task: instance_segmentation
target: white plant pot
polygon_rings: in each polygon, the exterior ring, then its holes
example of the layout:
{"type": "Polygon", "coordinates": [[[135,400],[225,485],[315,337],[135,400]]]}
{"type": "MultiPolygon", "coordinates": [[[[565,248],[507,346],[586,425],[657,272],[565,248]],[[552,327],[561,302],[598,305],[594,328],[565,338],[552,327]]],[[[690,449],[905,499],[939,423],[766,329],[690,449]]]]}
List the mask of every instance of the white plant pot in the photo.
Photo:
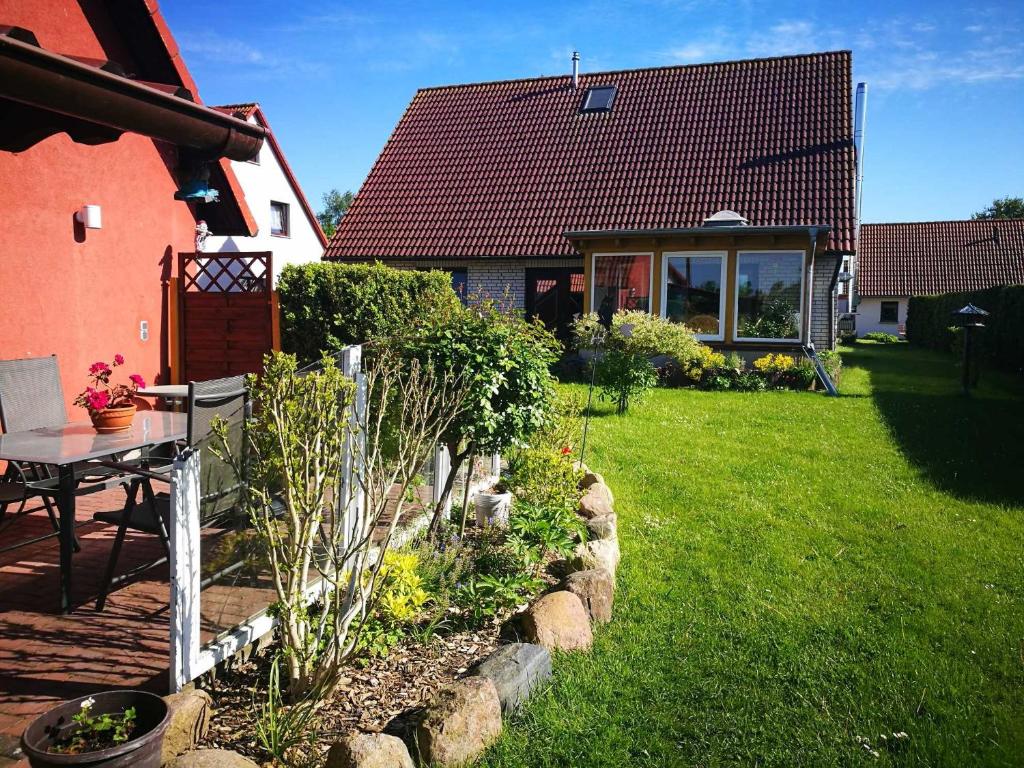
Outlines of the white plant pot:
{"type": "Polygon", "coordinates": [[[497,526],[504,527],[508,524],[512,500],[511,492],[504,493],[479,493],[474,496],[474,501],[477,525],[482,527],[487,526],[497,526]]]}

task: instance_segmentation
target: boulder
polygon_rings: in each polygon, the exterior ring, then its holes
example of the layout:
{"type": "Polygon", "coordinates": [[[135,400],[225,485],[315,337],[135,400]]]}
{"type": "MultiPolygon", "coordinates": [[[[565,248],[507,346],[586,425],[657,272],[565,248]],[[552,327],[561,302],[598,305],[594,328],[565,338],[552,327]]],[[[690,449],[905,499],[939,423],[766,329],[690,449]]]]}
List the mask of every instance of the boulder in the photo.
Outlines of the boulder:
{"type": "Polygon", "coordinates": [[[528,640],[550,650],[572,651],[577,650],[589,650],[593,641],[590,619],[579,597],[567,591],[556,591],[543,596],[526,611],[523,618],[523,625],[528,640]]]}
{"type": "Polygon", "coordinates": [[[599,483],[604,485],[604,479],[600,474],[587,470],[584,474],[579,484],[579,488],[582,490],[588,489],[592,486],[599,483]]]}
{"type": "Polygon", "coordinates": [[[538,645],[523,643],[512,643],[499,648],[477,667],[475,674],[488,678],[493,682],[497,691],[503,712],[510,713],[528,698],[533,689],[552,675],[551,655],[548,650],[538,645]]]}
{"type": "Polygon", "coordinates": [[[331,745],[324,768],[416,768],[405,744],[400,738],[382,733],[356,733],[350,735],[342,741],[331,745]]]}
{"type": "Polygon", "coordinates": [[[593,623],[607,623],[611,620],[614,595],[614,581],[609,572],[602,568],[574,572],[565,579],[565,589],[579,598],[593,623]]]}
{"type": "Polygon", "coordinates": [[[486,677],[472,676],[455,682],[439,691],[427,708],[423,718],[417,727],[416,736],[422,763],[443,767],[464,765],[473,761],[489,746],[499,738],[502,729],[501,704],[494,683],[486,677]]]}
{"type": "Polygon", "coordinates": [[[255,762],[233,751],[220,749],[204,749],[182,754],[171,763],[171,768],[260,768],[255,762]]]}
{"type": "Polygon", "coordinates": [[[163,697],[169,709],[169,723],[162,745],[162,765],[169,765],[177,756],[194,748],[207,734],[212,713],[212,699],[205,691],[194,689],[163,697]]]}
{"type": "Polygon", "coordinates": [[[612,578],[614,580],[621,557],[617,539],[598,539],[579,544],[574,551],[571,563],[572,571],[588,570],[594,568],[602,568],[608,571],[612,578]]]}
{"type": "Polygon", "coordinates": [[[578,513],[585,519],[591,519],[595,517],[613,514],[613,502],[610,490],[604,483],[597,483],[588,487],[579,503],[578,513]]]}
{"type": "Polygon", "coordinates": [[[586,526],[588,533],[588,538],[592,540],[597,539],[617,539],[617,516],[613,513],[592,518],[586,521],[586,526]]]}

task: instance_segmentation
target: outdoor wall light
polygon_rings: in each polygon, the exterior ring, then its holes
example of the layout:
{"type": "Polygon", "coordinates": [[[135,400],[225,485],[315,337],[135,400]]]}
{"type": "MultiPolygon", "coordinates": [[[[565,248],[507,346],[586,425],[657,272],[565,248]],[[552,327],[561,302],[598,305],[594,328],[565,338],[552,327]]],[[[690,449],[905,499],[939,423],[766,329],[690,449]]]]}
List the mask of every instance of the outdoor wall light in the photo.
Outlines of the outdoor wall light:
{"type": "Polygon", "coordinates": [[[100,205],[83,205],[75,214],[75,220],[86,228],[91,229],[102,229],[102,214],[100,205]]]}

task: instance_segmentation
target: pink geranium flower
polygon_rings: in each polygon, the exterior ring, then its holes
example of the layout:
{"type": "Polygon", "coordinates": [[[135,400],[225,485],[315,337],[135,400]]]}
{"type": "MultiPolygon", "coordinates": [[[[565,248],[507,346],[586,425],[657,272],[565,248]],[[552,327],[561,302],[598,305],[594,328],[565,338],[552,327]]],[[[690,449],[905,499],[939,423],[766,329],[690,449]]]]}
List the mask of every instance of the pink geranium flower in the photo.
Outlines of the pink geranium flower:
{"type": "Polygon", "coordinates": [[[138,374],[133,374],[129,376],[130,381],[134,383],[137,388],[141,389],[146,387],[146,383],[142,376],[138,374]]]}
{"type": "Polygon", "coordinates": [[[100,361],[91,364],[89,371],[90,375],[97,376],[103,374],[109,374],[111,370],[107,363],[100,361]]]}
{"type": "Polygon", "coordinates": [[[113,363],[115,366],[119,366],[123,365],[125,361],[124,357],[120,354],[115,354],[113,359],[113,363]]]}
{"type": "Polygon", "coordinates": [[[89,408],[92,410],[103,410],[108,406],[110,399],[107,392],[94,390],[85,397],[89,408]]]}

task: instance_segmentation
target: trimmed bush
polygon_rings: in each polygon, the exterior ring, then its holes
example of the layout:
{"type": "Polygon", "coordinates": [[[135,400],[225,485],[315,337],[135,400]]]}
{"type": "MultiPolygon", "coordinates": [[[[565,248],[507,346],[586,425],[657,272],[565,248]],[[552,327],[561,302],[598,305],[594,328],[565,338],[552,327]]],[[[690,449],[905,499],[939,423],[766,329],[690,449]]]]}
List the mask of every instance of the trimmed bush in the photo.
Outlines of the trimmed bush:
{"type": "Polygon", "coordinates": [[[440,271],[399,270],[380,264],[347,264],[330,262],[285,266],[278,283],[281,311],[282,347],[304,363],[319,359],[323,352],[336,351],[344,346],[402,333],[421,325],[426,319],[460,307],[459,299],[451,288],[450,274],[440,271]]]}
{"type": "Polygon", "coordinates": [[[986,327],[976,334],[976,349],[980,359],[988,361],[997,368],[1013,372],[1024,372],[1024,285],[996,286],[979,291],[910,298],[907,321],[907,338],[911,344],[943,351],[951,351],[955,334],[951,329],[954,323],[952,313],[970,302],[992,314],[985,322],[986,327]]]}
{"type": "Polygon", "coordinates": [[[884,344],[894,344],[899,342],[898,336],[886,332],[876,331],[865,334],[863,338],[866,340],[884,344]]]}

